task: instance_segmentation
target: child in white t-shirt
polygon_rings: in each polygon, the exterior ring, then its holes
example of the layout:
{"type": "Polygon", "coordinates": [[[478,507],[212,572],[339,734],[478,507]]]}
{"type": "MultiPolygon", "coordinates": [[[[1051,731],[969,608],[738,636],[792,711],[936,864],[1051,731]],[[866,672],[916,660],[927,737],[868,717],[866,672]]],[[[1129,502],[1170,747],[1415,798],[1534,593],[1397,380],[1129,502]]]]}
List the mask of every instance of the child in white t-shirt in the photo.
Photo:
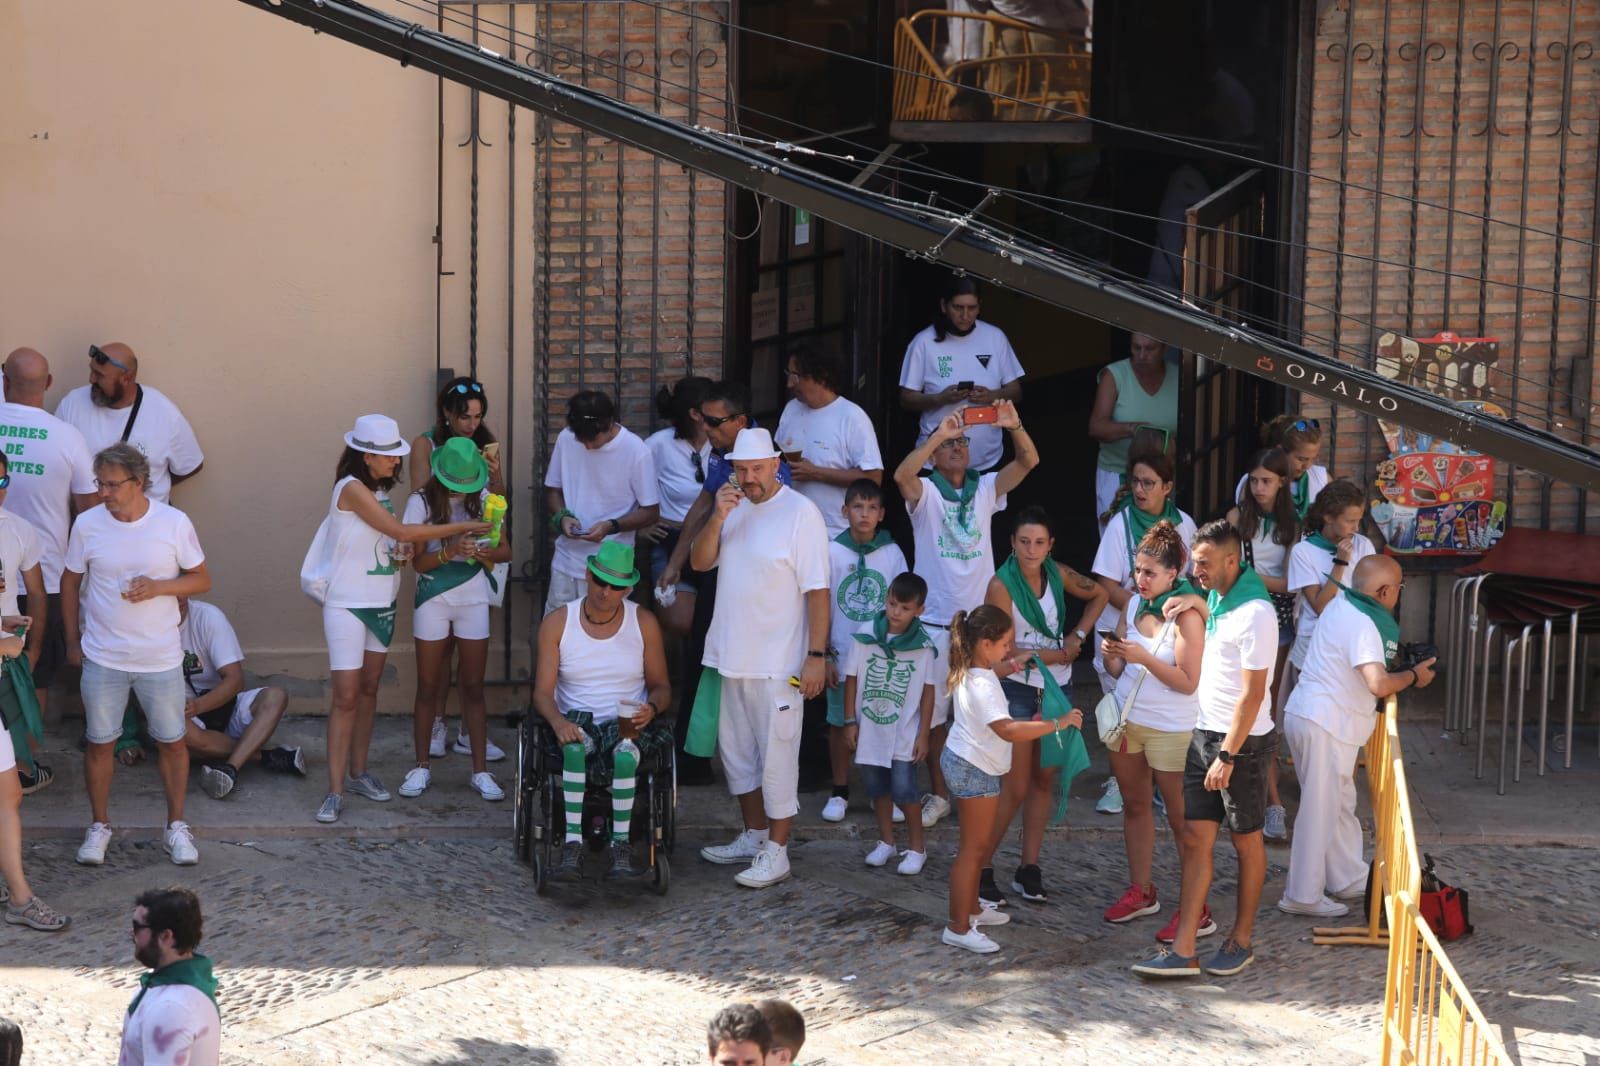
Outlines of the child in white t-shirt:
{"type": "Polygon", "coordinates": [[[1372,542],[1357,531],[1366,510],[1366,493],[1352,482],[1342,479],[1331,483],[1320,492],[1307,513],[1304,528],[1309,531],[1307,538],[1294,545],[1289,554],[1286,584],[1289,592],[1300,595],[1295,641],[1290,654],[1290,662],[1298,669],[1302,668],[1320,614],[1339,592],[1339,584],[1348,584],[1356,563],[1375,552],[1372,542]]]}
{"type": "Polygon", "coordinates": [[[1014,742],[1035,740],[1073,726],[1082,727],[1082,712],[1077,709],[1050,721],[1023,721],[1011,718],[1007,700],[992,667],[1013,654],[1013,624],[1009,613],[987,603],[970,612],[957,612],[951,623],[948,684],[952,702],[952,724],[940,762],[951,796],[957,800],[960,828],[960,847],[951,871],[949,923],[942,932],[943,943],[979,953],[997,952],[1000,946],[976,926],[1006,924],[1010,916],[1000,909],[981,906],[979,896],[980,873],[988,858],[1003,776],[1009,771],[1014,742]]]}
{"type": "Polygon", "coordinates": [[[930,662],[936,653],[933,640],[919,621],[926,600],[927,582],[913,573],[901,572],[889,587],[886,606],[869,627],[850,638],[851,647],[840,651],[846,658],[844,694],[844,732],[848,746],[854,749],[868,797],[872,800],[880,839],[864,860],[869,866],[882,867],[896,855],[891,808],[899,807],[909,828],[909,848],[896,868],[899,874],[920,874],[926,860],[916,766],[926,758],[932,719],[934,691],[930,679],[930,662]]]}

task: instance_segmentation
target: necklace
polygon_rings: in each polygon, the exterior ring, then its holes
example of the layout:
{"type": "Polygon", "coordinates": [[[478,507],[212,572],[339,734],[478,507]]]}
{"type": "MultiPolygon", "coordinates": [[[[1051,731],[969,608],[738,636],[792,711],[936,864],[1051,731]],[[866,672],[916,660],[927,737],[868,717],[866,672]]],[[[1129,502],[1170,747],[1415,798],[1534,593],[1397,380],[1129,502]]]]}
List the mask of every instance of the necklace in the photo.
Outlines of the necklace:
{"type": "Polygon", "coordinates": [[[588,607],[587,599],[585,599],[582,605],[582,610],[585,620],[592,625],[599,627],[603,627],[608,625],[616,619],[623,609],[623,605],[619,604],[617,608],[609,618],[603,620],[599,620],[593,617],[590,613],[588,607]]]}

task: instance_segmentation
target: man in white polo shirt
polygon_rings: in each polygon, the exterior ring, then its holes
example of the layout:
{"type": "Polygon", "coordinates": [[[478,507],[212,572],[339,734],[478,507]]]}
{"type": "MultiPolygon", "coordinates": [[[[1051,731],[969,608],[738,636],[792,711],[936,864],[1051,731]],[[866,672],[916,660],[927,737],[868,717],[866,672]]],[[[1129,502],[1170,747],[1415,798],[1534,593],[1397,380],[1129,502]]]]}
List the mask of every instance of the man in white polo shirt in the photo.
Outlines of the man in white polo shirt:
{"type": "MultiPolygon", "coordinates": [[[[1267,771],[1276,753],[1270,696],[1278,645],[1276,611],[1260,577],[1240,562],[1242,548],[1238,534],[1226,520],[1215,520],[1197,530],[1191,546],[1192,574],[1206,595],[1206,639],[1197,694],[1200,713],[1185,767],[1180,920],[1172,948],[1132,967],[1141,976],[1159,978],[1199,976],[1203,969],[1194,947],[1213,872],[1213,849],[1223,820],[1227,821],[1238,864],[1237,911],[1233,928],[1220,949],[1204,962],[1203,972],[1221,977],[1238,973],[1253,961],[1251,942],[1255,914],[1265,882],[1266,858],[1263,834],[1267,803],[1267,771]]],[[[1185,596],[1168,602],[1167,615],[1202,606],[1197,597],[1185,596]]]]}
{"type": "Polygon", "coordinates": [[[1402,586],[1402,570],[1394,559],[1376,555],[1363,558],[1354,571],[1351,588],[1341,590],[1323,610],[1295,688],[1285,706],[1284,729],[1302,789],[1284,894],[1277,907],[1286,913],[1329,918],[1349,913],[1345,900],[1364,896],[1368,873],[1360,824],[1357,819],[1354,771],[1358,754],[1376,724],[1375,702],[1410,687],[1425,687],[1432,681],[1434,658],[1400,670],[1387,669],[1398,651],[1400,628],[1392,615],[1402,586]]]}
{"type": "Polygon", "coordinates": [[[811,500],[778,482],[779,455],[765,429],[746,429],[739,432],[730,459],[736,482],[718,488],[714,511],[693,542],[690,561],[696,570],[719,570],[715,606],[705,646],[704,665],[721,675],[717,743],[732,794],[738,798],[745,830],[731,844],[701,849],[702,858],[719,864],[752,863],[734,879],[746,887],[765,888],[790,876],[786,845],[798,804],[797,792],[803,699],[817,696],[824,687],[831,607],[828,538],[821,514],[811,500]]]}

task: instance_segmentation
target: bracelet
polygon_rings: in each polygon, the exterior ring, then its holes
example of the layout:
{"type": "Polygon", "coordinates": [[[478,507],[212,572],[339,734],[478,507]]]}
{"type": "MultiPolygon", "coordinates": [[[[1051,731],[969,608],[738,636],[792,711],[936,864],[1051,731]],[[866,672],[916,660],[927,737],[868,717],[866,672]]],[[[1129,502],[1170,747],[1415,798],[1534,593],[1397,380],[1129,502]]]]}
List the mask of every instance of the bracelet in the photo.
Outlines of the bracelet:
{"type": "Polygon", "coordinates": [[[845,727],[853,727],[858,725],[858,719],[856,718],[845,719],[844,724],[845,727]]]}
{"type": "Polygon", "coordinates": [[[553,531],[559,534],[563,532],[562,527],[562,520],[567,517],[572,517],[576,518],[576,515],[568,509],[564,508],[555,513],[551,519],[551,526],[553,531]]]}
{"type": "Polygon", "coordinates": [[[446,554],[445,549],[441,547],[436,553],[438,564],[441,567],[447,564],[448,560],[446,554]]]}
{"type": "Polygon", "coordinates": [[[807,655],[813,658],[827,658],[827,652],[818,650],[808,650],[807,655]]]}
{"type": "Polygon", "coordinates": [[[1336,557],[1333,560],[1334,565],[1339,566],[1349,566],[1349,560],[1336,557]]]}
{"type": "Polygon", "coordinates": [[[620,521],[614,518],[609,520],[612,525],[611,535],[615,536],[621,532],[620,525],[620,521]]]}
{"type": "Polygon", "coordinates": [[[1415,668],[1408,668],[1411,675],[1411,685],[1414,686],[1418,684],[1420,679],[1415,668]]]}

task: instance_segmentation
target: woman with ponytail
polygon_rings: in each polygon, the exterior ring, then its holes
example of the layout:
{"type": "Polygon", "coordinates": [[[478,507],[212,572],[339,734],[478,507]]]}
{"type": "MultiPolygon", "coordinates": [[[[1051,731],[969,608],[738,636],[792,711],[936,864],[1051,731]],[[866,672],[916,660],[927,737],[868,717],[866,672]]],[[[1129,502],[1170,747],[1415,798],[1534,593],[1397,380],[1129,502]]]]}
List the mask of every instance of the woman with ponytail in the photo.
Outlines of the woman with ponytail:
{"type": "Polygon", "coordinates": [[[953,724],[940,761],[945,780],[959,807],[960,847],[951,871],[949,923],[942,932],[943,943],[978,953],[998,952],[1000,945],[976,928],[981,925],[999,925],[1010,921],[1006,913],[979,903],[979,874],[988,854],[992,827],[999,804],[1002,777],[1011,769],[1013,743],[1031,741],[1082,723],[1082,712],[1077,710],[1050,721],[1020,721],[1013,719],[994,667],[1013,652],[1013,624],[1007,612],[987,603],[970,612],[960,611],[951,619],[948,686],[952,701],[953,724]]]}

